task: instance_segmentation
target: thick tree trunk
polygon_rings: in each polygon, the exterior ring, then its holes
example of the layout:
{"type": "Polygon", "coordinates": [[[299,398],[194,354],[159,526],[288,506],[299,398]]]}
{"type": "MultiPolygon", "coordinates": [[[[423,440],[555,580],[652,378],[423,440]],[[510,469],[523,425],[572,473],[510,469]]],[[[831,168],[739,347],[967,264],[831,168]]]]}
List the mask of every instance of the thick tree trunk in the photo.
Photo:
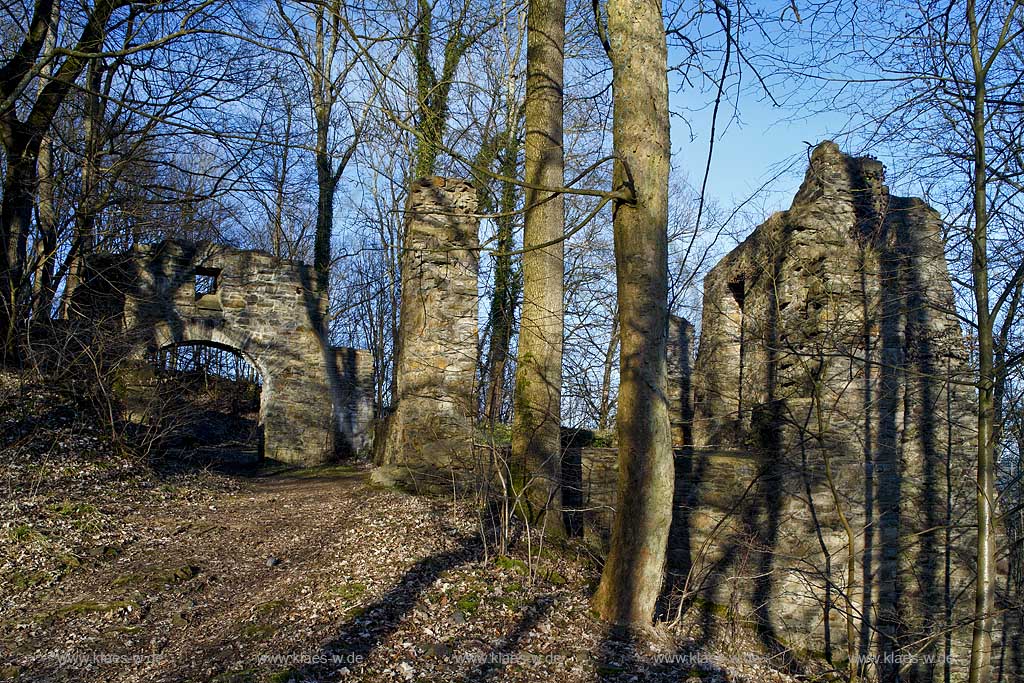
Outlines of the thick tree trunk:
{"type": "MultiPolygon", "coordinates": [[[[546,516],[546,529],[558,533],[563,530],[559,484],[561,477],[561,385],[563,322],[564,235],[564,197],[547,192],[527,189],[525,195],[524,253],[522,258],[523,298],[519,338],[512,448],[512,460],[522,472],[535,522],[546,516]],[[548,247],[530,249],[553,241],[548,247]]],[[[565,19],[565,0],[531,0],[528,11],[527,38],[527,72],[525,118],[525,181],[529,184],[560,188],[564,183],[563,115],[563,79],[565,19]]]]}
{"type": "Polygon", "coordinates": [[[332,160],[328,151],[329,111],[317,113],[317,137],[316,164],[318,191],[318,197],[314,244],[314,269],[320,291],[328,292],[331,261],[331,239],[333,226],[334,199],[336,182],[332,160]]]}
{"type": "Polygon", "coordinates": [[[0,330],[3,336],[0,360],[4,362],[17,362],[16,334],[23,317],[22,311],[23,295],[26,283],[27,237],[31,228],[37,181],[36,149],[28,153],[13,154],[8,157],[7,173],[3,185],[3,204],[0,216],[0,234],[3,261],[0,265],[0,330]]]}
{"type": "Polygon", "coordinates": [[[615,188],[633,191],[635,202],[617,200],[614,205],[614,234],[620,327],[620,379],[617,419],[619,447],[618,496],[610,546],[594,605],[603,620],[636,628],[648,628],[662,584],[673,497],[673,467],[667,385],[668,276],[667,254],[668,182],[670,155],[666,42],[659,0],[610,0],[607,5],[609,49],[613,69],[614,147],[618,159],[614,180],[615,188]]]}

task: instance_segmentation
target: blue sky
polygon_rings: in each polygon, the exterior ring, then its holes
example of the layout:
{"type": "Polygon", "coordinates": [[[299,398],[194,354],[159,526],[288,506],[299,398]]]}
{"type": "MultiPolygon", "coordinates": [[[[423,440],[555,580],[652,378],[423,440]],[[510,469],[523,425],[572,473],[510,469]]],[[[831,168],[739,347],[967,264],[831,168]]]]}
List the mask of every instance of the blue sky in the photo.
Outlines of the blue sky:
{"type": "MultiPolygon", "coordinates": [[[[707,194],[727,210],[750,198],[764,185],[764,191],[757,196],[750,208],[764,209],[765,217],[772,211],[788,208],[806,169],[807,142],[815,144],[823,140],[836,138],[847,122],[847,117],[841,114],[807,117],[795,121],[796,112],[746,95],[738,104],[738,115],[733,119],[733,111],[723,104],[719,119],[707,194]]],[[[685,171],[694,186],[699,187],[706,163],[711,122],[711,107],[697,111],[686,111],[689,127],[677,115],[672,118],[672,143],[673,165],[685,171]]],[[[686,94],[671,93],[670,109],[681,114],[687,107],[686,94]]]]}

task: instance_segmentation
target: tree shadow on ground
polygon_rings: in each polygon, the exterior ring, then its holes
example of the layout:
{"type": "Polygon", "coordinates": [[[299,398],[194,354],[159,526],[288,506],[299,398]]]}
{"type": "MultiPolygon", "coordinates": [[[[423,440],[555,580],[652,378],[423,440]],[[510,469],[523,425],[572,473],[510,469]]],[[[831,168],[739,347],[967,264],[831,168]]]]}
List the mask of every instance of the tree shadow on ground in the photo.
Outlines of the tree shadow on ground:
{"type": "Polygon", "coordinates": [[[539,596],[533,600],[519,621],[508,634],[495,641],[491,649],[480,657],[479,663],[467,672],[460,680],[466,683],[479,683],[493,680],[502,673],[511,662],[527,661],[519,653],[526,637],[552,609],[554,602],[549,598],[539,596]]]}
{"type": "MultiPolygon", "coordinates": [[[[337,635],[322,645],[320,653],[328,660],[335,656],[347,662],[365,662],[374,649],[398,629],[404,617],[412,611],[422,593],[447,571],[479,560],[482,556],[482,545],[478,537],[462,537],[454,548],[422,559],[412,566],[395,586],[341,628],[337,635]]],[[[295,673],[297,680],[331,680],[339,666],[333,663],[327,664],[313,664],[295,673]]]]}
{"type": "Polygon", "coordinates": [[[654,652],[648,647],[649,640],[645,635],[625,628],[611,627],[595,653],[597,669],[596,682],[601,683],[620,683],[642,681],[660,681],[681,683],[694,676],[704,680],[727,680],[726,672],[715,659],[706,653],[694,643],[685,644],[667,652],[654,652]]]}

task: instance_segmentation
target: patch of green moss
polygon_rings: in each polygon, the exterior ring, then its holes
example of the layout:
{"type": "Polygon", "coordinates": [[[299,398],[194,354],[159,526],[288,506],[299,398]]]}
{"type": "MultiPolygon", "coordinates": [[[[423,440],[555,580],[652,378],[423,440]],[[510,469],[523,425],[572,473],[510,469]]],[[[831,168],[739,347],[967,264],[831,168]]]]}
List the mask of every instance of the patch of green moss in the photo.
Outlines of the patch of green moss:
{"type": "Polygon", "coordinates": [[[300,673],[295,668],[289,668],[284,670],[271,674],[268,680],[271,683],[289,683],[289,681],[301,679],[300,673]]]}
{"type": "Polygon", "coordinates": [[[351,465],[335,464],[316,467],[304,468],[297,471],[288,473],[287,477],[299,479],[340,478],[350,478],[363,475],[364,471],[351,465]]]}
{"type": "Polygon", "coordinates": [[[565,585],[568,581],[562,574],[552,569],[542,572],[543,578],[548,581],[548,582],[558,586],[565,585]]]}
{"type": "Polygon", "coordinates": [[[13,586],[20,590],[25,590],[45,583],[49,578],[49,574],[43,570],[38,571],[26,572],[16,570],[12,572],[10,579],[13,586]]]}
{"type": "Polygon", "coordinates": [[[67,553],[61,553],[56,556],[65,573],[73,569],[75,569],[81,566],[81,560],[75,555],[67,553]]]}
{"type": "Polygon", "coordinates": [[[247,639],[252,640],[266,640],[273,636],[277,630],[275,626],[264,623],[258,623],[256,624],[248,624],[242,628],[242,636],[247,639]]]}
{"type": "Polygon", "coordinates": [[[8,532],[9,539],[20,544],[28,544],[41,541],[45,538],[39,531],[35,530],[32,526],[23,524],[15,527],[8,532]]]}
{"type": "Polygon", "coordinates": [[[523,596],[514,594],[510,595],[506,594],[499,598],[498,602],[503,605],[514,611],[519,609],[528,603],[528,600],[523,596]]]}
{"type": "Polygon", "coordinates": [[[285,600],[275,600],[262,603],[255,607],[255,614],[259,617],[263,617],[272,615],[291,606],[291,603],[285,600]]]}
{"type": "Polygon", "coordinates": [[[349,582],[332,588],[327,591],[329,596],[338,598],[345,602],[349,602],[353,601],[362,595],[366,590],[366,585],[359,582],[349,582]]]}
{"type": "Polygon", "coordinates": [[[724,618],[729,615],[729,610],[728,606],[722,605],[699,597],[693,599],[693,607],[695,607],[708,612],[716,616],[724,618]]]}
{"type": "Polygon", "coordinates": [[[160,571],[153,575],[153,579],[162,583],[175,584],[184,582],[196,577],[202,569],[195,565],[183,565],[178,567],[160,571]]]}
{"type": "Polygon", "coordinates": [[[143,582],[143,577],[138,574],[129,574],[115,578],[111,583],[111,587],[122,587],[143,582]]]}
{"type": "Polygon", "coordinates": [[[466,614],[467,616],[472,614],[480,607],[480,596],[475,592],[470,592],[456,599],[455,603],[459,610],[466,614]]]}
{"type": "Polygon", "coordinates": [[[16,681],[20,679],[21,667],[13,665],[8,666],[0,666],[0,680],[7,681],[16,681]]]}
{"type": "Polygon", "coordinates": [[[514,571],[519,574],[525,576],[529,576],[529,566],[524,562],[520,560],[505,556],[499,556],[496,560],[497,566],[502,569],[514,571]]]}
{"type": "Polygon", "coordinates": [[[179,584],[195,578],[202,569],[198,566],[189,564],[170,568],[161,568],[141,573],[128,574],[115,578],[111,583],[111,587],[117,587],[149,585],[179,584]]]}
{"type": "Polygon", "coordinates": [[[66,498],[62,503],[54,503],[47,506],[47,510],[57,515],[65,517],[80,518],[96,514],[97,510],[93,505],[81,502],[73,503],[66,498]]]}
{"type": "Polygon", "coordinates": [[[63,607],[57,610],[55,615],[62,616],[73,614],[104,613],[112,613],[127,610],[131,611],[138,609],[138,605],[129,601],[115,601],[109,602],[87,601],[81,601],[63,607]]]}
{"type": "Polygon", "coordinates": [[[496,422],[492,425],[488,423],[478,428],[476,437],[478,441],[488,445],[510,445],[512,440],[511,433],[511,424],[496,422]]]}
{"type": "Polygon", "coordinates": [[[121,549],[114,546],[101,545],[103,546],[93,546],[87,551],[90,556],[101,559],[113,559],[121,554],[121,549]]]}

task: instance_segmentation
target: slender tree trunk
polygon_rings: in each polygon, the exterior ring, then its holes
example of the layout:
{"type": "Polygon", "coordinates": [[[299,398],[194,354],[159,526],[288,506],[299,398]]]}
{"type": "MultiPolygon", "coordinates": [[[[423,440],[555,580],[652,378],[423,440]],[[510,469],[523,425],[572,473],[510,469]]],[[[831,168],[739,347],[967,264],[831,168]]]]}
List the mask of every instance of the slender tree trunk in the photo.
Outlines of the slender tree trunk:
{"type": "Polygon", "coordinates": [[[612,328],[605,354],[600,399],[598,421],[598,428],[602,430],[608,429],[611,406],[611,387],[615,355],[618,349],[619,337],[619,330],[618,309],[613,312],[612,328]]]}
{"type": "Polygon", "coordinates": [[[333,227],[334,199],[336,184],[332,159],[328,151],[329,111],[322,108],[317,112],[317,130],[316,165],[318,192],[317,213],[314,242],[314,269],[320,291],[328,292],[331,261],[331,239],[333,227]]]}
{"type": "Polygon", "coordinates": [[[969,683],[988,683],[991,679],[992,615],[994,605],[995,567],[994,509],[996,498],[994,478],[994,451],[993,432],[994,404],[993,321],[990,312],[987,249],[987,173],[985,139],[986,121],[985,117],[986,75],[980,52],[979,33],[974,0],[967,0],[967,12],[975,85],[972,128],[974,148],[974,185],[973,190],[974,228],[971,265],[978,327],[978,354],[979,372],[977,428],[977,533],[975,606],[969,674],[969,683]]]}
{"type": "MultiPolygon", "coordinates": [[[[51,316],[55,288],[54,275],[57,244],[57,224],[51,135],[47,131],[42,137],[37,163],[38,187],[37,224],[37,239],[34,246],[34,259],[35,273],[33,284],[34,320],[47,320],[51,316]]],[[[60,3],[53,3],[43,54],[50,55],[55,51],[60,12],[60,3]]],[[[41,68],[39,90],[40,94],[53,73],[53,62],[48,62],[41,68]]]]}
{"type": "Polygon", "coordinates": [[[88,64],[86,80],[87,88],[85,93],[86,103],[83,121],[84,150],[81,174],[81,185],[75,219],[75,248],[72,253],[74,259],[68,271],[62,303],[66,318],[73,299],[74,292],[83,279],[85,263],[96,247],[96,221],[99,210],[98,191],[100,138],[104,108],[100,95],[102,68],[100,61],[94,59],[88,64]]]}
{"type": "MultiPolygon", "coordinates": [[[[504,384],[505,372],[514,325],[515,309],[519,294],[517,277],[510,252],[514,250],[513,232],[514,220],[511,215],[502,215],[496,219],[497,231],[497,247],[499,254],[496,259],[494,276],[495,290],[490,313],[492,332],[489,343],[487,368],[488,378],[488,392],[485,417],[492,422],[499,420],[504,397],[504,384]]],[[[505,132],[505,144],[499,167],[501,175],[514,178],[516,172],[516,160],[518,149],[514,128],[505,132]]],[[[501,198],[498,207],[498,213],[507,214],[515,209],[518,188],[511,182],[503,182],[501,198]]]]}
{"type": "Polygon", "coordinates": [[[667,389],[668,282],[667,246],[668,184],[670,153],[666,40],[659,0],[609,0],[607,7],[609,51],[613,69],[614,147],[617,157],[614,180],[615,189],[632,190],[635,201],[616,200],[614,207],[614,236],[621,343],[617,423],[619,446],[618,498],[609,551],[593,605],[603,620],[636,628],[649,627],[663,580],[674,489],[674,474],[667,389]]]}
{"type": "Polygon", "coordinates": [[[284,200],[287,183],[289,156],[291,146],[292,108],[290,103],[286,99],[285,104],[286,119],[280,172],[275,179],[276,185],[276,191],[274,213],[271,239],[274,256],[283,257],[284,233],[283,221],[284,205],[284,200]]]}
{"type": "MultiPolygon", "coordinates": [[[[527,189],[525,195],[524,253],[522,259],[523,297],[518,350],[512,447],[512,461],[523,468],[524,481],[528,482],[532,516],[539,520],[547,511],[546,528],[557,533],[563,531],[559,484],[561,477],[561,384],[563,329],[564,247],[564,199],[562,195],[527,189]],[[530,249],[553,241],[548,247],[530,249]]],[[[527,73],[525,111],[525,181],[529,184],[561,188],[564,183],[563,112],[563,78],[565,22],[565,0],[530,0],[527,22],[527,73]]]]}

